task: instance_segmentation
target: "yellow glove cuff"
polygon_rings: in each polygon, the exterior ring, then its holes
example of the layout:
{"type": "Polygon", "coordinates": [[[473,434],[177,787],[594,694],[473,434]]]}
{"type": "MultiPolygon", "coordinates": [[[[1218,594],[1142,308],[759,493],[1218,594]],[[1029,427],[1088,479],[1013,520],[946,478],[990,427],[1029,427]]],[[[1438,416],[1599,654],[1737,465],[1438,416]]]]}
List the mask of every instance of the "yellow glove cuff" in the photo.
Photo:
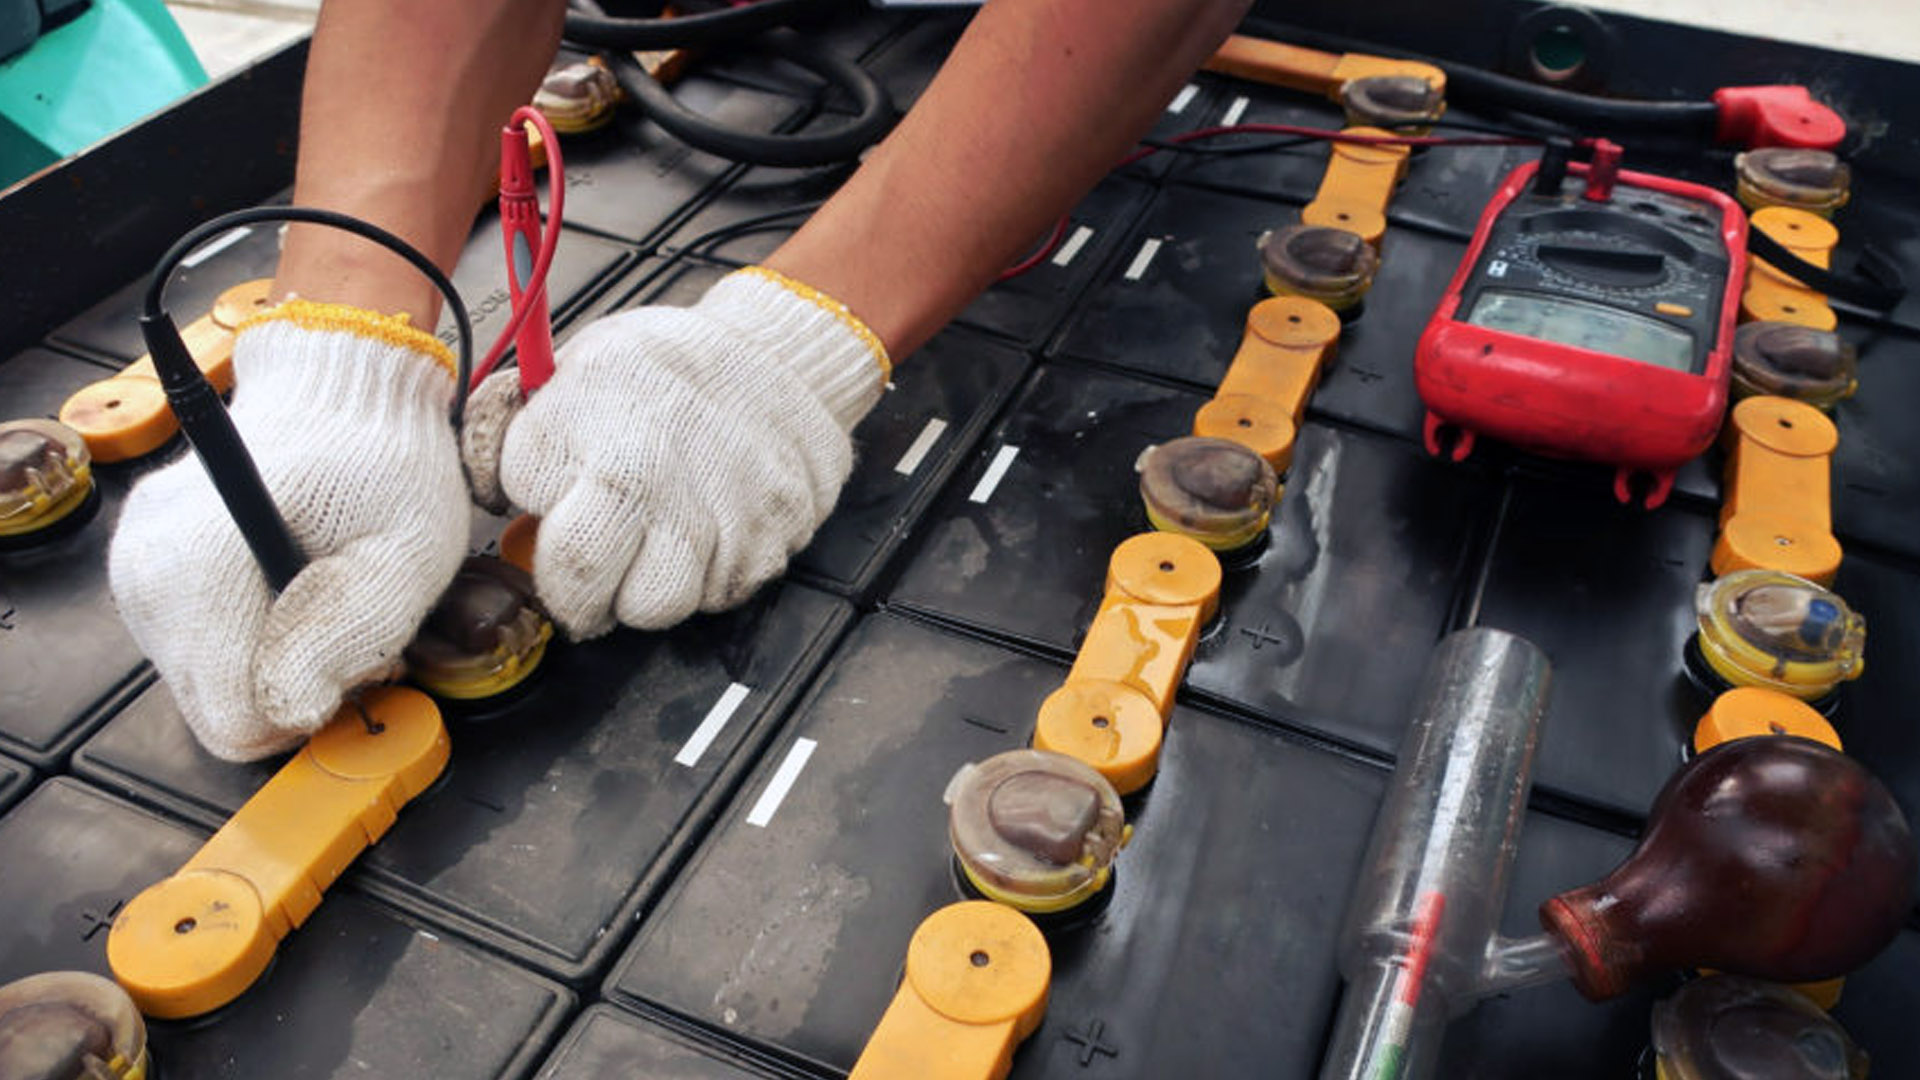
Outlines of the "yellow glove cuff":
{"type": "Polygon", "coordinates": [[[883,382],[891,379],[892,364],[884,344],[877,335],[844,304],[811,286],[764,266],[754,265],[735,272],[759,277],[774,283],[831,314],[851,331],[866,346],[882,372],[883,382]]]}
{"type": "Polygon", "coordinates": [[[242,321],[236,328],[236,334],[259,324],[283,320],[308,330],[343,332],[383,342],[423,354],[437,363],[451,375],[458,373],[451,349],[434,335],[412,324],[408,313],[383,314],[344,304],[324,303],[294,298],[242,321]]]}

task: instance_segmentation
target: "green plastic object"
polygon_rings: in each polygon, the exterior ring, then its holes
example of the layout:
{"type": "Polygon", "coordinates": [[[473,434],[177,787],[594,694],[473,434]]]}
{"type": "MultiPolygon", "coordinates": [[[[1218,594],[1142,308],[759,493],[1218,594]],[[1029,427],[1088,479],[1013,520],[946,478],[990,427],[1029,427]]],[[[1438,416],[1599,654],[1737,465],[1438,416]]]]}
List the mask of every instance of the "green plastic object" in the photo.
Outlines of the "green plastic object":
{"type": "Polygon", "coordinates": [[[0,63],[0,189],[9,185],[98,141],[205,84],[209,78],[162,0],[93,0],[77,17],[43,32],[25,51],[0,63]]]}

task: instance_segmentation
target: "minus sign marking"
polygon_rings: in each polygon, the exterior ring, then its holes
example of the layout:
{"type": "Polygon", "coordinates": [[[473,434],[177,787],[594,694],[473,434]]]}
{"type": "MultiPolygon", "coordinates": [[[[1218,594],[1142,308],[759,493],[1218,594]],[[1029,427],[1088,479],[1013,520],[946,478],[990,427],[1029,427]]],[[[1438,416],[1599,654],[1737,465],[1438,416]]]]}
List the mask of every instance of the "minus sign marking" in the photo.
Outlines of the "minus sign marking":
{"type": "Polygon", "coordinates": [[[947,422],[943,418],[935,417],[928,420],[912,443],[894,466],[894,471],[900,475],[911,476],[919,467],[948,427],[947,422]]]}
{"type": "Polygon", "coordinates": [[[1051,260],[1054,265],[1061,267],[1068,267],[1094,235],[1094,230],[1088,226],[1082,225],[1077,227],[1068,239],[1055,254],[1051,260]]]}
{"type": "Polygon", "coordinates": [[[1137,281],[1142,278],[1163,244],[1162,239],[1150,237],[1145,240],[1124,274],[1125,281],[1137,281]]]}
{"type": "Polygon", "coordinates": [[[1012,465],[1019,451],[1019,447],[1008,445],[1000,448],[990,465],[969,496],[970,502],[984,504],[989,500],[1012,465]]]}
{"type": "Polygon", "coordinates": [[[180,265],[184,268],[194,268],[247,237],[253,230],[249,227],[240,227],[229,231],[214,241],[203,245],[191,255],[181,261],[180,265]]]}
{"type": "Polygon", "coordinates": [[[751,809],[746,820],[749,825],[765,828],[770,823],[810,758],[817,745],[816,740],[800,738],[795,741],[769,783],[751,809]]]}
{"type": "Polygon", "coordinates": [[[674,758],[675,763],[687,767],[696,765],[705,752],[719,735],[750,692],[750,688],[740,683],[730,683],[674,758]]]}

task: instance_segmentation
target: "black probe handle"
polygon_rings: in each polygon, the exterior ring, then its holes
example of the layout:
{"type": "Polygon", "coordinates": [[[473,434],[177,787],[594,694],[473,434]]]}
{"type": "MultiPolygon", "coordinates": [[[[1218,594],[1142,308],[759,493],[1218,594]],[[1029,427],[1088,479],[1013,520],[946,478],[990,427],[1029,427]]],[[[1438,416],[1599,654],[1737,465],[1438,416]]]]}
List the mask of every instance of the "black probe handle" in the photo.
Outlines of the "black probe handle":
{"type": "Polygon", "coordinates": [[[267,489],[252,458],[219,397],[197,366],[169,315],[141,315],[140,328],[170,406],[259,565],[271,589],[282,592],[307,562],[267,489]]]}

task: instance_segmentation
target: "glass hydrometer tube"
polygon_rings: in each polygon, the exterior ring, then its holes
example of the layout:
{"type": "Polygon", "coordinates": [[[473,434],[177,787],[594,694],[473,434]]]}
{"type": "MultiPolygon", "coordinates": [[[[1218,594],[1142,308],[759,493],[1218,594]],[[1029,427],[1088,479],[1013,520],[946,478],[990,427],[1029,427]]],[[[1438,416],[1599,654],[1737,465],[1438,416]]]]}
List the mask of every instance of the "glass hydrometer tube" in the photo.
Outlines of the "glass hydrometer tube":
{"type": "MultiPolygon", "coordinates": [[[[1444,639],[1428,664],[1415,716],[1402,745],[1392,785],[1378,817],[1342,933],[1341,968],[1347,983],[1331,1047],[1321,1070],[1322,1080],[1394,1080],[1429,1073],[1447,1021],[1470,1007],[1483,990],[1482,966],[1499,919],[1531,777],[1531,767],[1550,680],[1550,665],[1541,649],[1516,636],[1488,628],[1470,628],[1444,639]]],[[[1565,976],[1557,943],[1532,942],[1501,957],[1507,987],[1565,976]]]]}

